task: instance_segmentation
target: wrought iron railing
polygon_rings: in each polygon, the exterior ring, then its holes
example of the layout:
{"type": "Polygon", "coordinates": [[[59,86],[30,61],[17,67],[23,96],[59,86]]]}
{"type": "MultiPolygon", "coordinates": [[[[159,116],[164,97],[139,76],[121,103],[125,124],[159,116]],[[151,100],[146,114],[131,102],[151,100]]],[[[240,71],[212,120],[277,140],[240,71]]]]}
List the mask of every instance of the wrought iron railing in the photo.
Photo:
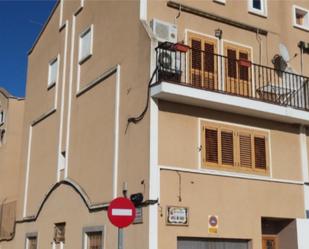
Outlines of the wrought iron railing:
{"type": "Polygon", "coordinates": [[[234,95],[257,100],[304,110],[309,111],[309,78],[293,73],[288,70],[284,71],[277,69],[253,63],[247,59],[237,59],[191,48],[181,44],[163,43],[156,48],[156,57],[158,69],[157,72],[157,82],[165,81],[221,93],[234,95]]]}

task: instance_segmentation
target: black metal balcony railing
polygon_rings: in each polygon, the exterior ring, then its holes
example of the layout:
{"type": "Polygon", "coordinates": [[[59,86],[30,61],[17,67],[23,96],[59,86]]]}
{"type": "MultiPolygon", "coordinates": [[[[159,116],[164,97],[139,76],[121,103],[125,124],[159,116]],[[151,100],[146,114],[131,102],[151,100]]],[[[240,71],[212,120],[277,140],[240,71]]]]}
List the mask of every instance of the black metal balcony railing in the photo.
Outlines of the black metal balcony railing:
{"type": "Polygon", "coordinates": [[[157,74],[157,82],[165,81],[207,90],[268,102],[275,104],[309,111],[309,78],[291,72],[283,71],[265,66],[256,64],[246,59],[237,59],[187,47],[177,44],[163,43],[156,48],[156,57],[158,69],[157,74]]]}

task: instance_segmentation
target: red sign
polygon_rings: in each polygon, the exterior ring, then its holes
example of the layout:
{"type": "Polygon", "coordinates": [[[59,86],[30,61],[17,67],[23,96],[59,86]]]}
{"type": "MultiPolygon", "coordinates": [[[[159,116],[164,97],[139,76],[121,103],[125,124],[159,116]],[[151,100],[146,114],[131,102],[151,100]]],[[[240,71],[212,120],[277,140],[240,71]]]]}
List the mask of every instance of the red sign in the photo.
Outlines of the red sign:
{"type": "Polygon", "coordinates": [[[134,205],[129,199],[122,197],[118,197],[111,202],[108,208],[108,217],[111,223],[115,226],[119,228],[127,227],[129,225],[134,221],[136,214],[136,210],[134,205]]]}

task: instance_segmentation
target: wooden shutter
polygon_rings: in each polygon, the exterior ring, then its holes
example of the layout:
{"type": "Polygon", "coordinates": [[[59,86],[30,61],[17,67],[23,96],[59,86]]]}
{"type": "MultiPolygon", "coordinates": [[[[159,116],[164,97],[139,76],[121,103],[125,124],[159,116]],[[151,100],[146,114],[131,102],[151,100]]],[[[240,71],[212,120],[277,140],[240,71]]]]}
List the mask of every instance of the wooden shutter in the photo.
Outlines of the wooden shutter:
{"type": "Polygon", "coordinates": [[[190,68],[191,74],[191,83],[196,86],[201,86],[202,84],[202,72],[201,74],[202,66],[202,54],[201,52],[202,48],[202,44],[201,40],[193,39],[191,41],[192,52],[191,50],[191,70],[190,68]]]}
{"type": "Polygon", "coordinates": [[[209,72],[210,72],[214,73],[215,69],[214,51],[214,44],[206,43],[204,43],[205,50],[204,57],[204,71],[209,72]]]}
{"type": "Polygon", "coordinates": [[[232,49],[227,49],[228,65],[228,77],[235,78],[237,78],[237,60],[236,62],[237,56],[237,51],[232,49]]]}
{"type": "Polygon", "coordinates": [[[251,135],[249,134],[240,134],[239,137],[239,150],[240,166],[242,167],[246,167],[251,168],[252,166],[252,152],[251,135]]]}
{"type": "Polygon", "coordinates": [[[217,46],[217,42],[215,39],[205,36],[192,33],[189,32],[188,36],[189,38],[189,44],[191,45],[190,64],[190,71],[191,83],[195,86],[213,90],[217,90],[218,73],[217,70],[218,66],[217,58],[214,53],[215,53],[217,46]]]}
{"type": "Polygon", "coordinates": [[[254,147],[255,163],[255,167],[259,169],[266,169],[267,165],[266,154],[266,141],[265,137],[256,137],[255,135],[254,140],[254,147]]]}
{"type": "Polygon", "coordinates": [[[233,132],[231,131],[221,131],[221,154],[222,164],[227,165],[234,165],[234,151],[233,132]]]}
{"type": "Polygon", "coordinates": [[[205,131],[205,146],[206,146],[205,150],[206,156],[205,154],[206,162],[215,163],[217,164],[218,162],[218,130],[206,128],[205,131]]]}
{"type": "MultiPolygon", "coordinates": [[[[239,64],[239,76],[240,80],[248,81],[249,79],[249,70],[248,66],[246,66],[239,64]]],[[[248,59],[248,53],[244,52],[239,52],[239,59],[242,60],[242,59],[247,61],[248,59]]]]}
{"type": "Polygon", "coordinates": [[[88,233],[88,249],[101,249],[102,247],[102,232],[90,232],[92,233],[88,233]]]}

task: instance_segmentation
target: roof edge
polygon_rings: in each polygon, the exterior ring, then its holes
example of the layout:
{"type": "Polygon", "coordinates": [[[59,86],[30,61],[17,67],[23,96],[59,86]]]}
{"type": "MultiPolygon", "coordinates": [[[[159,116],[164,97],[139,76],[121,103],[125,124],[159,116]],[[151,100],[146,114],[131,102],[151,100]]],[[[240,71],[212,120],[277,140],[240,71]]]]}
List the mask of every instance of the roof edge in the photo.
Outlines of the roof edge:
{"type": "Polygon", "coordinates": [[[52,17],[60,2],[60,0],[56,0],[56,2],[49,16],[48,17],[48,18],[45,22],[40,32],[36,38],[32,46],[28,52],[27,53],[28,57],[31,54],[39,40],[47,26],[52,17]]]}

